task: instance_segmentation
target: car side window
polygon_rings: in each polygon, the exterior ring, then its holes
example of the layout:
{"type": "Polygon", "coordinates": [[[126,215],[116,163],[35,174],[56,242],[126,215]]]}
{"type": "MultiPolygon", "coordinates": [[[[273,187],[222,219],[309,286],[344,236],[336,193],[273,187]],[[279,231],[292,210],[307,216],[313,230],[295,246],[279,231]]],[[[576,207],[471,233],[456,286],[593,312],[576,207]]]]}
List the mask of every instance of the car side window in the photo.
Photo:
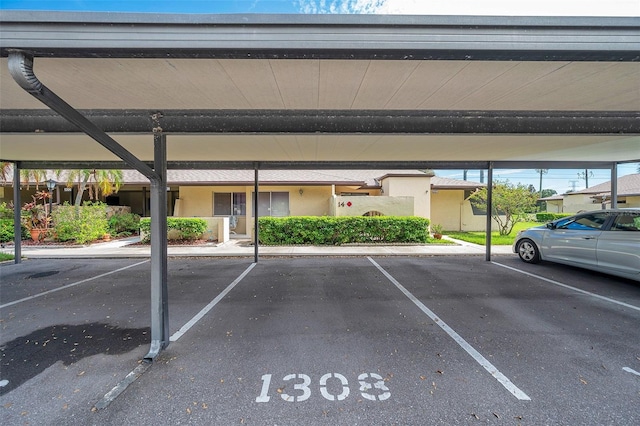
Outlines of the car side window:
{"type": "Polygon", "coordinates": [[[610,214],[604,212],[602,213],[595,213],[578,216],[572,220],[570,220],[557,226],[558,229],[581,230],[600,230],[606,222],[610,214]]]}
{"type": "Polygon", "coordinates": [[[640,214],[629,212],[619,213],[616,218],[611,228],[612,231],[640,231],[640,214]]]}

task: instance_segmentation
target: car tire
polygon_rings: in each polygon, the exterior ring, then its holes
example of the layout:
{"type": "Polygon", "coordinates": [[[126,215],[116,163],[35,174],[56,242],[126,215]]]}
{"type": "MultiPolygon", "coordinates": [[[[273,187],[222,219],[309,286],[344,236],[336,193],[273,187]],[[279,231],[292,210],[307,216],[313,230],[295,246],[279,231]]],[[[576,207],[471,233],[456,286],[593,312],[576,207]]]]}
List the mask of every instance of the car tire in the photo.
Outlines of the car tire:
{"type": "Polygon", "coordinates": [[[518,255],[523,262],[535,264],[540,262],[540,253],[538,248],[535,243],[531,240],[525,238],[518,242],[516,247],[518,255]]]}

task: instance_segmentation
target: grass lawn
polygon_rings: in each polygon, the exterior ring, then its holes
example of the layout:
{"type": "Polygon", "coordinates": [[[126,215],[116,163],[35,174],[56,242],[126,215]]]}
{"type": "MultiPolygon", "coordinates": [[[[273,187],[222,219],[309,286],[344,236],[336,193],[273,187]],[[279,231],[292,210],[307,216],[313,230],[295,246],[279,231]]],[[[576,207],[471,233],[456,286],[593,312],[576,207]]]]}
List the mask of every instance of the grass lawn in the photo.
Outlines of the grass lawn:
{"type": "Polygon", "coordinates": [[[14,259],[14,255],[5,253],[0,253],[0,262],[5,261],[13,260],[14,259]]]}
{"type": "MultiPolygon", "coordinates": [[[[535,222],[518,222],[514,227],[510,234],[505,236],[500,236],[497,231],[493,231],[491,239],[492,245],[512,245],[516,235],[519,231],[533,227],[543,225],[543,223],[535,222]]],[[[481,245],[485,245],[486,232],[482,231],[472,232],[465,232],[445,231],[444,234],[452,238],[462,240],[464,241],[481,245]]]]}

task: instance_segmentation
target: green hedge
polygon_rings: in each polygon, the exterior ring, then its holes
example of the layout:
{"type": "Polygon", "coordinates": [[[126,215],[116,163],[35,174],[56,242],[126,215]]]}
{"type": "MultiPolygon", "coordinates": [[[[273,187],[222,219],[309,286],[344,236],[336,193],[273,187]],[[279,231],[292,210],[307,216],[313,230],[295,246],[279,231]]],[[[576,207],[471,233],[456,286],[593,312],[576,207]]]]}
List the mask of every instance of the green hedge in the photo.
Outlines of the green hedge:
{"type": "Polygon", "coordinates": [[[536,220],[539,222],[548,222],[573,215],[572,213],[557,213],[541,212],[536,214],[536,220]]]}
{"type": "Polygon", "coordinates": [[[74,241],[79,244],[83,244],[100,239],[108,232],[108,222],[106,216],[106,204],[98,202],[94,203],[90,202],[86,202],[81,206],[76,206],[66,203],[55,208],[52,213],[54,233],[55,237],[58,241],[74,241]]]}
{"type": "Polygon", "coordinates": [[[109,233],[114,237],[126,237],[138,233],[140,226],[140,216],[136,214],[128,212],[122,213],[114,213],[108,220],[108,225],[109,233]]]}
{"type": "Polygon", "coordinates": [[[261,244],[272,245],[306,244],[311,245],[338,245],[352,243],[426,243],[429,235],[428,231],[429,219],[417,217],[400,217],[380,216],[378,217],[287,217],[283,218],[267,217],[259,218],[259,240],[261,244]]]}
{"type": "MultiPolygon", "coordinates": [[[[178,231],[181,239],[196,239],[202,236],[207,231],[207,223],[204,219],[196,218],[183,218],[169,217],[167,220],[167,231],[175,230],[178,231]]],[[[149,242],[151,233],[151,218],[142,218],[140,221],[140,231],[141,235],[144,235],[144,242],[149,242]]]]}
{"type": "Polygon", "coordinates": [[[14,240],[14,223],[13,219],[0,219],[0,242],[6,242],[14,240]]]}

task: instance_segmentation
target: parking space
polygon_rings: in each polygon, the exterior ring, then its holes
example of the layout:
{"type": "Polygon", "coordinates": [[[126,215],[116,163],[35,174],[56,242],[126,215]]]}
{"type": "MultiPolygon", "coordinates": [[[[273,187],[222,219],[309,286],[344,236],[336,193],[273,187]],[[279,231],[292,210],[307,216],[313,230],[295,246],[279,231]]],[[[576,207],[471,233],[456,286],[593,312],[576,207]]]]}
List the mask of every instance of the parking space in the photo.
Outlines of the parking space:
{"type": "Polygon", "coordinates": [[[526,265],[509,255],[486,262],[480,257],[395,257],[310,258],[272,258],[253,266],[245,259],[176,259],[169,262],[170,330],[173,342],[142,376],[104,409],[93,409],[103,396],[136,367],[148,348],[149,296],[149,263],[138,260],[99,260],[99,267],[87,262],[44,260],[2,267],[2,305],[29,298],[1,309],[2,380],[8,381],[1,395],[2,423],[89,424],[477,424],[631,424],[640,422],[637,406],[640,398],[640,328],[640,286],[635,282],[554,265],[526,265]],[[39,297],[35,294],[81,281],[86,281],[39,297]]]}

